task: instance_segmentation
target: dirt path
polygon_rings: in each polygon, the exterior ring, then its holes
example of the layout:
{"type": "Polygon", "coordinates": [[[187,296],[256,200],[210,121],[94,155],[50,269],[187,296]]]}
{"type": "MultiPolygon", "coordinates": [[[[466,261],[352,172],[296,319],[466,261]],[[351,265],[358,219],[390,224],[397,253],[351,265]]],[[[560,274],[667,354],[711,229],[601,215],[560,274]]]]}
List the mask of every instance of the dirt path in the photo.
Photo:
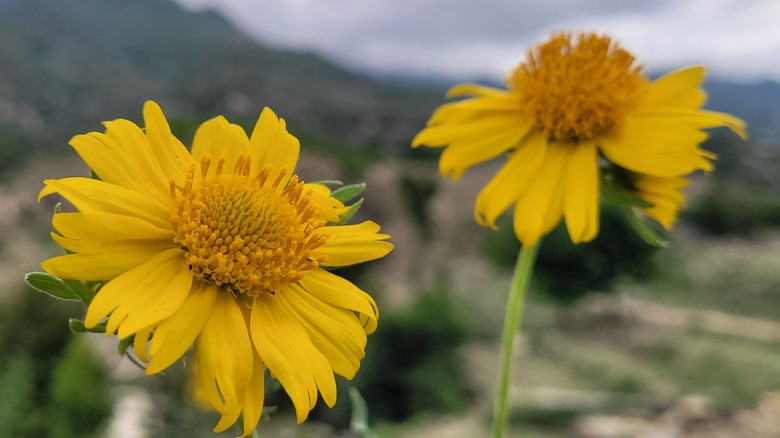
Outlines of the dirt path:
{"type": "Polygon", "coordinates": [[[780,322],[757,318],[741,316],[719,311],[707,310],[655,303],[634,298],[625,295],[617,299],[610,297],[603,297],[592,300],[586,305],[589,311],[596,313],[605,312],[614,312],[642,323],[678,328],[694,328],[705,332],[738,336],[768,342],[780,342],[780,322]]]}

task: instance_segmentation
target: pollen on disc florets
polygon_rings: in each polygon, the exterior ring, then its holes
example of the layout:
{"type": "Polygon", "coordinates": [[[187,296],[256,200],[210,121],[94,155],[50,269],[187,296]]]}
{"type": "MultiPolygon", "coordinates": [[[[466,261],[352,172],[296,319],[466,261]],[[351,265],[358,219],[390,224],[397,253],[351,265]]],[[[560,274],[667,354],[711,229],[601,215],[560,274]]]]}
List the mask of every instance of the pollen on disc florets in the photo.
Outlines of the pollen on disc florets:
{"type": "Polygon", "coordinates": [[[199,175],[194,167],[190,170],[181,188],[177,189],[172,183],[172,194],[179,205],[171,220],[176,242],[182,249],[192,272],[196,277],[239,293],[255,296],[263,292],[275,292],[290,284],[300,281],[308,270],[318,266],[318,261],[309,259],[310,252],[324,243],[327,238],[321,231],[324,221],[316,219],[316,210],[310,201],[311,195],[304,190],[304,184],[295,176],[286,181],[286,171],[265,167],[254,177],[249,177],[250,157],[247,153],[239,156],[233,174],[222,174],[224,159],[218,161],[216,175],[208,175],[212,157],[204,153],[199,175]]]}
{"type": "Polygon", "coordinates": [[[634,64],[635,59],[631,54],[617,46],[610,38],[593,34],[580,34],[575,42],[570,34],[556,34],[548,41],[529,51],[527,61],[519,65],[508,77],[508,88],[518,96],[522,106],[548,138],[562,140],[587,140],[619,124],[627,112],[635,106],[642,89],[648,83],[642,74],[642,66],[634,64]]]}

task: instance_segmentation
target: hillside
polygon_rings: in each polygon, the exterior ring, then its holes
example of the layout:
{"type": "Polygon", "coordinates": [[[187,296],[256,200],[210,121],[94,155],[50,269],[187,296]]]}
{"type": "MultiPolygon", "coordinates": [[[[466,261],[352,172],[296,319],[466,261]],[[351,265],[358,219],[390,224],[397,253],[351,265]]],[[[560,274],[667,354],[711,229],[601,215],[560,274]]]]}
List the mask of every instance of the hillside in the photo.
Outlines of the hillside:
{"type": "Polygon", "coordinates": [[[22,143],[35,145],[39,152],[46,145],[63,144],[73,133],[98,128],[97,121],[118,117],[138,118],[143,100],[157,99],[171,117],[198,120],[217,114],[248,120],[255,117],[265,104],[289,120],[294,133],[312,133],[355,144],[371,144],[380,151],[405,145],[420,123],[440,99],[440,92],[425,92],[390,86],[340,68],[313,54],[285,52],[265,48],[244,37],[220,16],[212,12],[190,13],[169,0],[23,0],[0,0],[0,65],[4,65],[0,80],[0,129],[9,134],[0,143],[5,158],[22,143]]]}
{"type": "MultiPolygon", "coordinates": [[[[410,140],[437,105],[443,102],[447,83],[437,78],[373,78],[344,69],[315,54],[274,50],[246,38],[221,16],[211,11],[187,12],[170,0],[0,0],[0,133],[0,180],[4,171],[16,168],[32,154],[68,150],[62,146],[76,133],[99,128],[98,122],[119,116],[139,120],[142,103],[149,98],[159,101],[170,118],[178,120],[184,133],[190,134],[195,123],[219,113],[249,125],[265,104],[290,121],[290,129],[299,136],[324,140],[326,144],[348,146],[333,153],[346,155],[345,150],[385,156],[407,151],[410,140]]],[[[770,147],[769,154],[776,157],[780,136],[780,85],[773,83],[751,85],[711,82],[709,108],[733,113],[748,120],[751,137],[770,147]]],[[[738,144],[727,150],[714,146],[725,160],[733,156],[741,160],[755,154],[755,147],[738,144]]]]}

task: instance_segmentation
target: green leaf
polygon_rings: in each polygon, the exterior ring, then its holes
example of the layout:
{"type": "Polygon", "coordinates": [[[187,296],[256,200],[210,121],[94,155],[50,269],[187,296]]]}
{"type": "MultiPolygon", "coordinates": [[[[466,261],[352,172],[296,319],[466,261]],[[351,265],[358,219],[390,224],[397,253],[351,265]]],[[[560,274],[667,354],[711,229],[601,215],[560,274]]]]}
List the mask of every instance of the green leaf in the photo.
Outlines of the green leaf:
{"type": "Polygon", "coordinates": [[[623,209],[631,224],[643,240],[650,245],[663,248],[668,248],[670,245],[669,241],[663,237],[659,231],[653,230],[639,214],[636,208],[624,205],[623,209]]]}
{"type": "Polygon", "coordinates": [[[341,187],[337,189],[332,192],[332,197],[333,197],[343,203],[345,203],[359,195],[364,191],[366,187],[366,183],[361,183],[359,184],[354,184],[341,187]]]}
{"type": "Polygon", "coordinates": [[[138,358],[132,354],[127,354],[126,357],[131,360],[130,361],[141,369],[146,371],[147,366],[148,365],[144,363],[138,358]]]}
{"type": "Polygon", "coordinates": [[[348,390],[352,408],[352,412],[350,422],[350,430],[358,436],[364,438],[379,438],[377,434],[372,431],[369,427],[368,420],[368,409],[365,401],[358,390],[351,386],[348,390]]]}
{"type": "Polygon", "coordinates": [[[130,336],[128,337],[120,340],[118,344],[118,351],[120,355],[120,356],[124,356],[126,354],[127,350],[134,340],[134,336],[130,336]]]}
{"type": "Polygon", "coordinates": [[[37,290],[48,294],[56,298],[64,300],[83,301],[83,300],[80,294],[72,289],[64,280],[44,272],[34,272],[26,274],[25,281],[32,287],[37,290]]]}
{"type": "Polygon", "coordinates": [[[83,321],[72,317],[69,321],[69,327],[73,333],[83,333],[87,332],[96,333],[106,333],[106,324],[105,322],[97,324],[97,325],[91,328],[86,328],[86,327],[83,321]]]}
{"type": "Polygon", "coordinates": [[[93,295],[89,288],[85,284],[80,281],[76,280],[71,280],[63,279],[62,281],[74,292],[78,295],[85,304],[89,304],[91,302],[93,295]]]}
{"type": "Polygon", "coordinates": [[[335,225],[344,225],[355,215],[362,205],[364,198],[362,198],[351,205],[347,211],[341,215],[340,220],[335,225]]]}
{"type": "Polygon", "coordinates": [[[55,214],[61,213],[62,209],[62,204],[63,203],[59,202],[55,204],[54,211],[55,214]]]}
{"type": "Polygon", "coordinates": [[[88,331],[87,330],[83,322],[84,321],[82,321],[78,319],[72,318],[69,320],[69,324],[70,330],[74,333],[85,333],[88,331]]]}

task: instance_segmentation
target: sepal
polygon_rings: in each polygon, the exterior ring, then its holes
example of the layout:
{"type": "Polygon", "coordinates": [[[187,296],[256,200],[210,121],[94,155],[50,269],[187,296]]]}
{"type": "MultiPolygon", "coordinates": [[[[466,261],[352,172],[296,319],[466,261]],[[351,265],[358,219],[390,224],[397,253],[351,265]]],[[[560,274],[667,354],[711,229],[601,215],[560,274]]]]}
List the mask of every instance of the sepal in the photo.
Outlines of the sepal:
{"type": "Polygon", "coordinates": [[[344,186],[337,189],[333,191],[331,196],[336,199],[343,203],[345,203],[350,200],[353,199],[359,195],[364,191],[366,187],[366,183],[360,183],[358,184],[353,184],[344,186]]]}
{"type": "Polygon", "coordinates": [[[349,206],[348,210],[341,215],[339,221],[334,225],[345,225],[358,211],[362,205],[364,198],[362,198],[353,204],[349,206]]]}

